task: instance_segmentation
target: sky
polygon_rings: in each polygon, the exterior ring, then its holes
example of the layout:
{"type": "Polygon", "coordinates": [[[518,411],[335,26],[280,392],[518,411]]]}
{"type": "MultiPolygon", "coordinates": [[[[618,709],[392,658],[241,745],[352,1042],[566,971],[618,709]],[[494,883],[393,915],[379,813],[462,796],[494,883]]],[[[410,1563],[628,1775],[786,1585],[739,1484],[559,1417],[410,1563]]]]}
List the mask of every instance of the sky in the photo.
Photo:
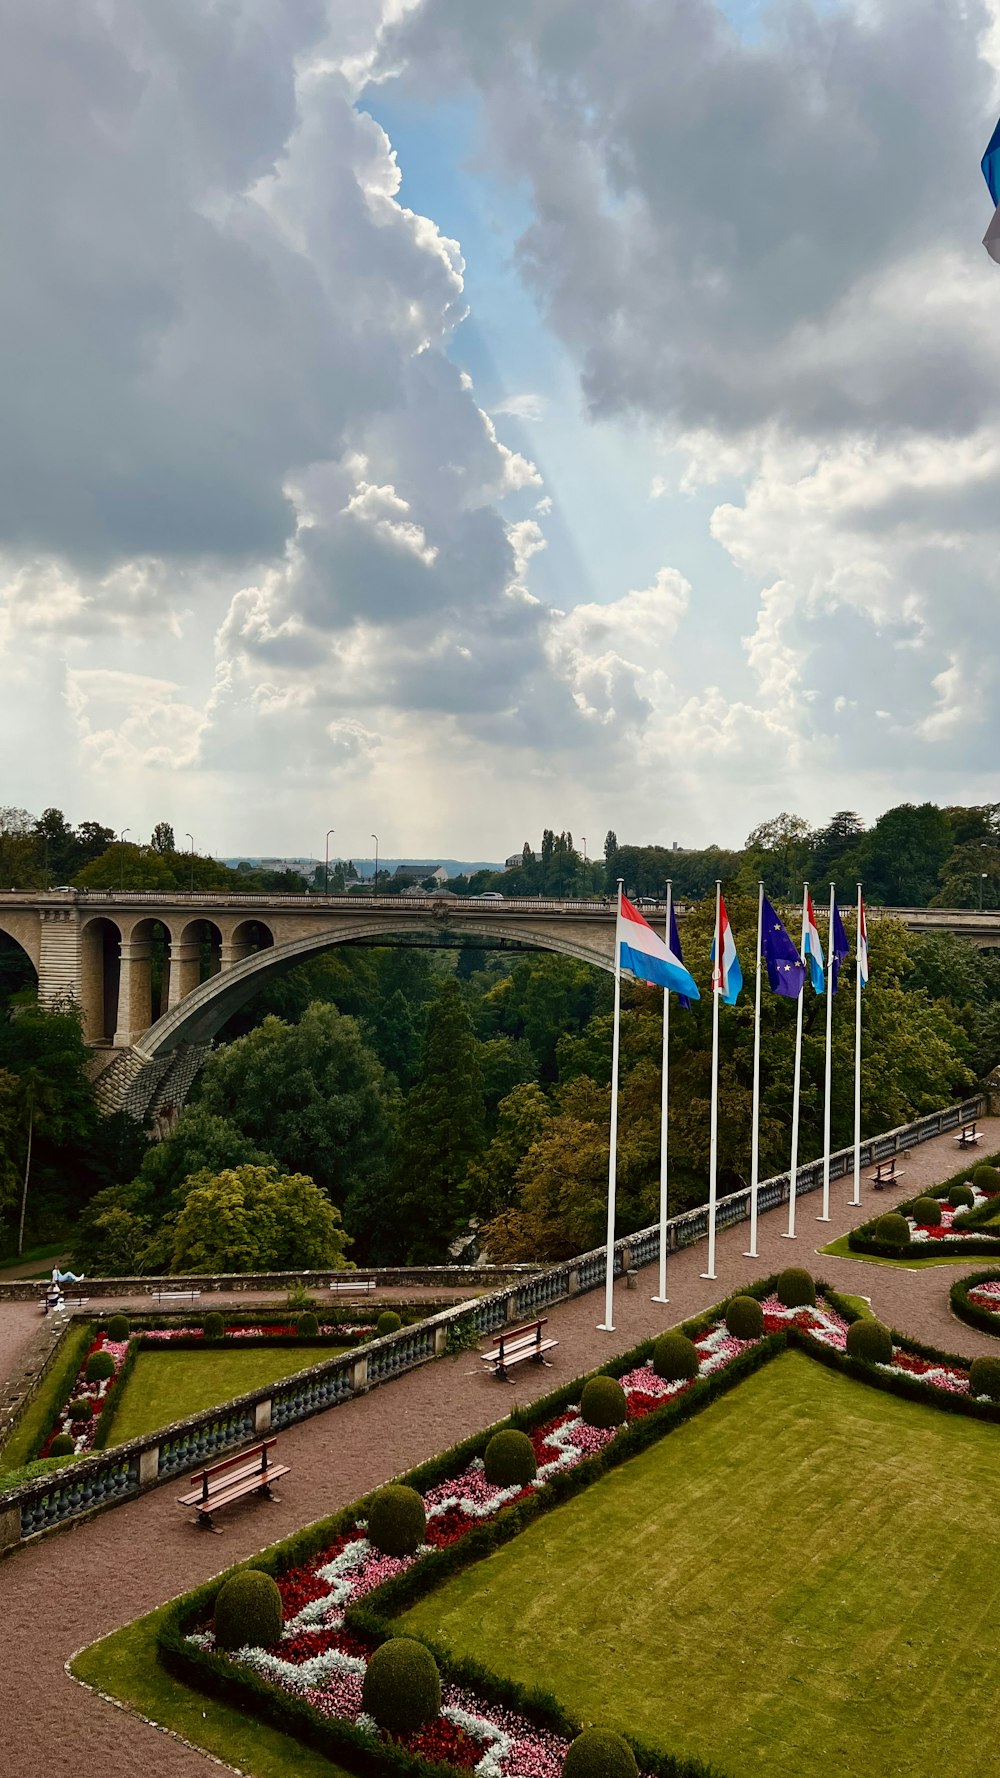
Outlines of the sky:
{"type": "Polygon", "coordinates": [[[143,839],[160,819],[215,854],[305,854],[369,855],[377,831],[382,855],[504,857],[551,825],[600,851],[608,827],[629,843],[739,844],[758,822],[787,809],[818,825],[846,807],[870,820],[891,803],[995,801],[1000,668],[1000,272],[980,246],[992,209],[978,164],[1000,109],[1000,0],[615,0],[171,0],[54,0],[32,7],[0,4],[0,375],[0,802],[102,821],[143,839]]]}

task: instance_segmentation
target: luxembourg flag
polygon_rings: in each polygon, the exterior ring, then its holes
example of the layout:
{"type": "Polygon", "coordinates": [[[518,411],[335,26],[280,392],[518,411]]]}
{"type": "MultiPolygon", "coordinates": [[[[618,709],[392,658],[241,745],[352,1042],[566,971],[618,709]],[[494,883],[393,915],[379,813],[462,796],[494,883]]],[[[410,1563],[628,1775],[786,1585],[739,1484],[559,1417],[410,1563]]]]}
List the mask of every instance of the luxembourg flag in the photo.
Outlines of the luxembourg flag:
{"type": "Polygon", "coordinates": [[[859,894],[859,916],[857,940],[857,964],[859,975],[860,985],[862,989],[868,985],[869,975],[869,968],[866,911],[863,899],[859,894]]]}
{"type": "Polygon", "coordinates": [[[619,968],[639,980],[655,984],[693,1000],[701,998],[695,981],[680,959],[621,892],[619,903],[616,938],[619,968]]]}
{"type": "MultiPolygon", "coordinates": [[[[721,1000],[728,1005],[734,1005],[744,984],[735,944],[724,901],[720,893],[718,913],[721,956],[721,967],[716,967],[713,973],[713,987],[718,986],[721,1000]]],[[[714,938],[710,956],[714,966],[717,960],[714,938]]]]}
{"type": "Polygon", "coordinates": [[[810,973],[811,983],[815,993],[820,996],[824,991],[824,958],[811,897],[807,891],[806,896],[806,912],[803,954],[810,973]]]}

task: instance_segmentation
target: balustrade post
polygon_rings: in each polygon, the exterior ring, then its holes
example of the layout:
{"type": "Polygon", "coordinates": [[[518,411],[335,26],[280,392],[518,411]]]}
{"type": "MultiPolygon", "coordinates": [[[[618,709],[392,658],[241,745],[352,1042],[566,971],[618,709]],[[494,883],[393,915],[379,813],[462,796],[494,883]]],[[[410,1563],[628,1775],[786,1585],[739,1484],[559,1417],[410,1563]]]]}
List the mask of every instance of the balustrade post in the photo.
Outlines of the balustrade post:
{"type": "Polygon", "coordinates": [[[580,1293],[580,1285],[579,1268],[573,1267],[568,1271],[567,1278],[567,1296],[572,1297],[580,1293]]]}
{"type": "Polygon", "coordinates": [[[17,1546],[21,1540],[21,1517],[20,1506],[16,1503],[0,1512],[0,1551],[8,1550],[17,1546]]]}
{"type": "Polygon", "coordinates": [[[434,1331],[434,1356],[440,1356],[447,1350],[448,1328],[446,1324],[441,1323],[435,1326],[434,1331]]]}
{"type": "Polygon", "coordinates": [[[352,1391],[357,1394],[365,1391],[368,1386],[368,1359],[366,1355],[355,1360],[351,1367],[351,1383],[352,1391]]]}
{"type": "Polygon", "coordinates": [[[264,1433],[270,1429],[272,1422],[272,1398],[266,1398],[265,1400],[257,1402],[254,1409],[254,1434],[264,1433]]]}
{"type": "Polygon", "coordinates": [[[505,1318],[508,1323],[516,1322],[519,1318],[515,1295],[513,1293],[507,1297],[505,1307],[505,1318]]]}
{"type": "Polygon", "coordinates": [[[138,1479],[140,1488],[157,1481],[159,1469],[159,1446],[153,1446],[143,1451],[139,1458],[139,1474],[138,1479]]]}

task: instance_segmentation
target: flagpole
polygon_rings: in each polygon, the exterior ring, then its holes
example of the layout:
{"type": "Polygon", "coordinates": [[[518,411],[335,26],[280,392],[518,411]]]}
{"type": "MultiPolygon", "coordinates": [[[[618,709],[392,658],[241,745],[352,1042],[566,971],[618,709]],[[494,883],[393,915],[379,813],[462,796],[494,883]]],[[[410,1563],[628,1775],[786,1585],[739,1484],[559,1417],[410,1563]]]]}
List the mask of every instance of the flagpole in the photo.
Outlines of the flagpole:
{"type": "Polygon", "coordinates": [[[756,959],[753,1068],[752,1137],[750,1205],[750,1245],[744,1256],[757,1259],[757,1220],[759,1164],[760,1054],[762,976],[761,965],[764,887],[761,879],[758,886],[758,909],[756,959]]]}
{"type": "Polygon", "coordinates": [[[599,1331],[613,1332],[613,1296],[616,1181],[620,1015],[621,957],[620,928],[623,879],[618,880],[618,912],[615,931],[614,1008],[611,1090],[611,1105],[606,1255],[605,1319],[598,1327],[599,1331]]]}
{"type": "MultiPolygon", "coordinates": [[[[797,1166],[798,1162],[801,1064],[805,986],[805,977],[798,997],[793,1088],[791,1150],[789,1176],[789,1209],[788,1228],[783,1233],[783,1238],[795,1239],[797,1166]]],[[[803,885],[802,933],[799,954],[805,959],[808,884],[803,885]]]]}
{"type": "MultiPolygon", "coordinates": [[[[665,1304],[669,1299],[667,1293],[667,1218],[668,1196],[668,1107],[670,996],[669,990],[665,984],[663,994],[662,1039],[659,1232],[659,1291],[651,1300],[665,1304]]],[[[665,936],[668,950],[671,938],[672,882],[668,879],[665,885],[667,906],[665,936]]]]}
{"type": "Polygon", "coordinates": [[[714,956],[712,983],[713,1004],[712,1021],[712,1066],[710,1132],[710,1158],[708,1220],[708,1269],[700,1275],[705,1279],[715,1279],[716,1202],[717,1196],[719,1024],[719,1005],[722,981],[721,932],[720,910],[721,896],[721,881],[717,881],[714,956]]]}
{"type": "Polygon", "coordinates": [[[852,1205],[857,1206],[861,1203],[860,1184],[861,1100],[861,1023],[862,993],[861,970],[862,914],[862,884],[857,885],[857,919],[855,951],[856,955],[854,1094],[854,1164],[852,1205]]]}
{"type": "Polygon", "coordinates": [[[817,1220],[830,1222],[829,1207],[830,1185],[832,1066],[832,1026],[834,938],[835,885],[831,882],[827,956],[826,995],[825,1073],[822,1211],[817,1220]]]}

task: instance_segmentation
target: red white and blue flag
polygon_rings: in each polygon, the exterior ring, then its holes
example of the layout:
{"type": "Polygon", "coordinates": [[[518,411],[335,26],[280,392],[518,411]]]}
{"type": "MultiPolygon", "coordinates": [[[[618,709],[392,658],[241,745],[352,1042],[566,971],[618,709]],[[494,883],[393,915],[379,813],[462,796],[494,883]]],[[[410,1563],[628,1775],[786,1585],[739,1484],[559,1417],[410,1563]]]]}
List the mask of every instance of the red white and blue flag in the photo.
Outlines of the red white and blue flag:
{"type": "Polygon", "coordinates": [[[805,935],[803,949],[803,956],[809,970],[812,987],[817,995],[824,993],[824,958],[811,897],[807,891],[806,903],[805,935]]]}
{"type": "Polygon", "coordinates": [[[743,978],[734,940],[724,901],[720,894],[719,901],[719,938],[720,961],[716,963],[716,947],[714,938],[711,953],[713,965],[713,988],[718,987],[722,1001],[729,1005],[734,1005],[743,986],[743,978]]]}
{"type": "Polygon", "coordinates": [[[690,1000],[698,1000],[700,996],[696,982],[673,948],[669,947],[621,892],[616,932],[617,956],[620,969],[639,980],[657,984],[690,1000]]]}
{"type": "Polygon", "coordinates": [[[867,986],[869,978],[869,964],[866,913],[863,897],[859,896],[859,914],[857,938],[857,963],[861,989],[867,986]]]}

